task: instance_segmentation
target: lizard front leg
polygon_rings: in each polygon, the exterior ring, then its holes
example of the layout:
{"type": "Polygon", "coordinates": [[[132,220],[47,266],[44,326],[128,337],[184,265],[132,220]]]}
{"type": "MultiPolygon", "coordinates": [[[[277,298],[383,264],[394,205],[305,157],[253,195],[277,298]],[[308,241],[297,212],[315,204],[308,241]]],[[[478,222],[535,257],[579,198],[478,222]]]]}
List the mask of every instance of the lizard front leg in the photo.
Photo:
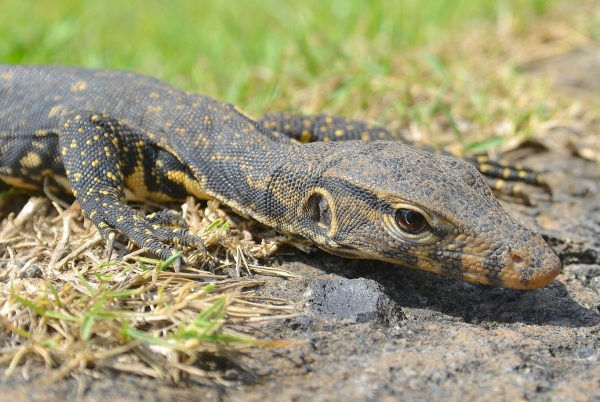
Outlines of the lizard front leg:
{"type": "MultiPolygon", "coordinates": [[[[117,232],[121,233],[139,247],[147,250],[163,260],[170,258],[176,251],[174,245],[204,247],[200,238],[189,233],[182,218],[170,211],[166,211],[146,217],[141,216],[125,203],[126,172],[133,166],[139,166],[143,171],[135,173],[142,178],[148,164],[156,164],[157,160],[150,160],[149,153],[144,151],[146,143],[141,132],[108,116],[85,112],[76,112],[67,119],[59,135],[59,146],[64,167],[75,197],[79,201],[86,216],[93,222],[107,242],[110,257],[117,232]]],[[[175,270],[179,270],[181,266],[181,258],[175,262],[175,270]]],[[[145,186],[137,180],[134,186],[145,186]]],[[[140,189],[131,190],[139,193],[140,189]]]]}

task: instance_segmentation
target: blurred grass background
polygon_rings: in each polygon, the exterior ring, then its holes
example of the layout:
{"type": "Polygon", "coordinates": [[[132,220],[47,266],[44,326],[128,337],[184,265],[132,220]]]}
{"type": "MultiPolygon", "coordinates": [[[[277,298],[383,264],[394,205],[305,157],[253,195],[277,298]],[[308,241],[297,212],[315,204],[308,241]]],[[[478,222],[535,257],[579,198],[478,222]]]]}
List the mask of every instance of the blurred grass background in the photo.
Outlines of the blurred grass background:
{"type": "MultiPolygon", "coordinates": [[[[599,36],[592,21],[598,14],[598,8],[585,1],[549,0],[409,0],[399,1],[303,0],[214,1],[156,0],[60,1],[0,0],[0,63],[66,64],[130,70],[151,75],[184,89],[207,94],[223,101],[235,103],[255,115],[281,109],[308,112],[326,112],[378,121],[393,129],[404,129],[414,138],[445,145],[455,139],[471,150],[497,145],[512,137],[526,138],[539,122],[551,118],[554,108],[533,83],[520,78],[515,50],[530,33],[532,26],[541,21],[565,17],[561,4],[582,4],[590,21],[575,28],[585,37],[599,36]]],[[[551,27],[548,36],[538,42],[554,41],[551,27]]]]}

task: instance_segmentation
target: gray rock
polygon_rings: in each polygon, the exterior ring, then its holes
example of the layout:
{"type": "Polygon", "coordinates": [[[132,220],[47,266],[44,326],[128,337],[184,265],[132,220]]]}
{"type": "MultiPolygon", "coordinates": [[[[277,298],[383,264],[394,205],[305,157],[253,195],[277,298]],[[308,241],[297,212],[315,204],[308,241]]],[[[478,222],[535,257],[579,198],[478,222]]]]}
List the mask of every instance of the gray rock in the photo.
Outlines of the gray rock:
{"type": "Polygon", "coordinates": [[[308,313],[314,316],[329,320],[348,320],[355,323],[363,323],[378,320],[388,323],[397,321],[403,317],[399,307],[386,296],[381,285],[373,280],[362,278],[355,279],[337,278],[335,279],[318,279],[309,284],[309,289],[304,295],[308,313]]]}

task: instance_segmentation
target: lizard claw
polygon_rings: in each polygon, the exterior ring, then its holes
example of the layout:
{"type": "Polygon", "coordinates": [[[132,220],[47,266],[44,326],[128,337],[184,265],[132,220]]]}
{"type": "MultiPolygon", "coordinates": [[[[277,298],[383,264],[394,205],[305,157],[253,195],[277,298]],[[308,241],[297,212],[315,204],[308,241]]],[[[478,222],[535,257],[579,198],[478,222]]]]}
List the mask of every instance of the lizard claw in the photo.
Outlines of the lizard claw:
{"type": "Polygon", "coordinates": [[[109,230],[106,236],[107,252],[107,261],[110,261],[113,253],[116,236],[116,235],[115,231],[109,230]]]}

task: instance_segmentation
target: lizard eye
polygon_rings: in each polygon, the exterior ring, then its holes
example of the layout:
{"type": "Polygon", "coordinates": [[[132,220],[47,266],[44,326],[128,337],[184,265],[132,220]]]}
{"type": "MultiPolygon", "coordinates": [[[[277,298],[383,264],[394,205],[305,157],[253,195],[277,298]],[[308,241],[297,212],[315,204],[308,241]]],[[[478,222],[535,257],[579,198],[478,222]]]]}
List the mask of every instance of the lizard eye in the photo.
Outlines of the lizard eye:
{"type": "Polygon", "coordinates": [[[400,209],[396,211],[396,222],[401,229],[410,234],[415,234],[423,230],[427,225],[427,221],[425,217],[421,214],[415,211],[408,209],[400,209]]]}

